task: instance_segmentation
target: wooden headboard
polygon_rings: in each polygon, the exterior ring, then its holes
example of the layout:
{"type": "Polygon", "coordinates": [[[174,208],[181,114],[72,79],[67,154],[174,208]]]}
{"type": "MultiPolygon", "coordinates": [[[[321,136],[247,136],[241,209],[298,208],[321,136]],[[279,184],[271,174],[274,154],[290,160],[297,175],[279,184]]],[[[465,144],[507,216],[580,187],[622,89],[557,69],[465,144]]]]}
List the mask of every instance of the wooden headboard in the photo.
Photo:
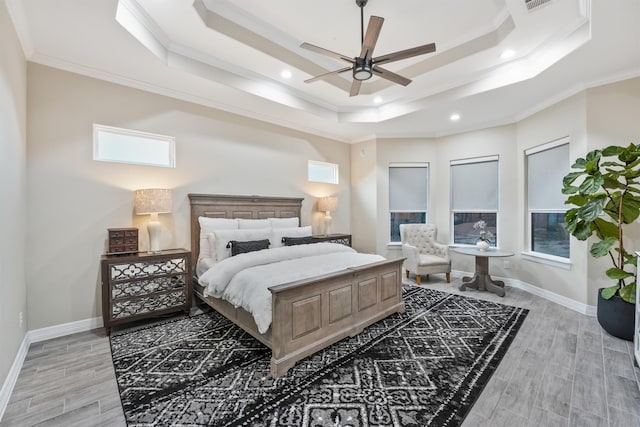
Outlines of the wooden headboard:
{"type": "Polygon", "coordinates": [[[187,194],[190,200],[191,212],[190,224],[191,228],[191,237],[192,265],[196,265],[200,249],[200,230],[199,217],[256,219],[301,217],[301,209],[303,198],[276,197],[229,195],[187,194]]]}

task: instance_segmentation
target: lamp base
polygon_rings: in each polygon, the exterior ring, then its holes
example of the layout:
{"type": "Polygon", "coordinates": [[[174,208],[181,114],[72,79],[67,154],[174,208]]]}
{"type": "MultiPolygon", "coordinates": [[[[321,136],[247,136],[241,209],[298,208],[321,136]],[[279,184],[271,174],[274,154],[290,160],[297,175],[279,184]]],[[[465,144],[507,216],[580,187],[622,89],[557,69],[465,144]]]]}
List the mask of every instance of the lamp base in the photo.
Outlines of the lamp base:
{"type": "Polygon", "coordinates": [[[148,253],[157,253],[161,251],[160,247],[161,227],[161,222],[152,220],[147,223],[147,229],[149,237],[149,248],[148,253]]]}
{"type": "Polygon", "coordinates": [[[330,235],[331,229],[332,218],[328,211],[327,212],[324,219],[325,223],[325,236],[326,236],[330,235]]]}

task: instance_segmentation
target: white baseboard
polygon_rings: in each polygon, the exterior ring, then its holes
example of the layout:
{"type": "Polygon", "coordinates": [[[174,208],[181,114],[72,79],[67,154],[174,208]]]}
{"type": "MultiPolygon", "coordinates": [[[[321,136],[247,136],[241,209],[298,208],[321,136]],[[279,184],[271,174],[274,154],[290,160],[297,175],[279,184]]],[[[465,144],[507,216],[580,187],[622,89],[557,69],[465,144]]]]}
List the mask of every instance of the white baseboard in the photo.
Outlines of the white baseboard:
{"type": "MultiPolygon", "coordinates": [[[[596,316],[597,311],[596,306],[592,306],[581,303],[566,297],[530,284],[517,279],[494,276],[491,277],[504,281],[506,285],[523,290],[529,293],[540,297],[568,308],[582,314],[590,316],[596,316]]],[[[474,273],[459,271],[457,270],[450,273],[456,277],[473,276],[474,273]]]]}
{"type": "Polygon", "coordinates": [[[500,278],[503,281],[510,286],[524,290],[529,293],[543,298],[558,304],[582,314],[589,316],[596,316],[597,311],[596,306],[592,306],[581,303],[566,297],[530,284],[516,279],[500,278]]]}
{"type": "Polygon", "coordinates": [[[34,343],[63,336],[98,328],[103,326],[103,321],[102,317],[98,317],[62,324],[28,331],[25,335],[11,367],[0,391],[0,421],[2,419],[25,359],[30,345],[34,343]]]}
{"type": "Polygon", "coordinates": [[[33,343],[68,335],[75,333],[87,331],[93,329],[103,327],[103,321],[102,317],[96,317],[68,323],[37,329],[27,332],[31,343],[33,343]]]}
{"type": "Polygon", "coordinates": [[[23,340],[17,354],[0,391],[0,419],[1,421],[10,399],[11,394],[16,383],[21,369],[28,351],[30,343],[28,341],[28,333],[23,340]]]}

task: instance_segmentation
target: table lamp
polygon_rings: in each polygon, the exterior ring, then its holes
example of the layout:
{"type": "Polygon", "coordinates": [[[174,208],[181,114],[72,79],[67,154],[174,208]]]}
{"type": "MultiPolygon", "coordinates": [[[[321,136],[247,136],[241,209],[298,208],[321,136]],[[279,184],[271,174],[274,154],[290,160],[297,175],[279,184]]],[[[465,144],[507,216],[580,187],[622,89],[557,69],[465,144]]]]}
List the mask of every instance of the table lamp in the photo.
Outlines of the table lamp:
{"type": "Polygon", "coordinates": [[[149,238],[149,252],[153,253],[160,252],[160,242],[161,224],[158,220],[158,214],[163,213],[170,213],[172,208],[172,191],[168,189],[141,189],[135,191],[135,201],[134,206],[136,215],[150,214],[152,219],[147,223],[147,227],[149,238]]]}
{"type": "Polygon", "coordinates": [[[318,211],[324,211],[325,213],[324,222],[325,220],[325,236],[330,234],[331,221],[332,222],[331,212],[336,210],[338,203],[338,197],[323,197],[318,200],[317,205],[318,211]]]}

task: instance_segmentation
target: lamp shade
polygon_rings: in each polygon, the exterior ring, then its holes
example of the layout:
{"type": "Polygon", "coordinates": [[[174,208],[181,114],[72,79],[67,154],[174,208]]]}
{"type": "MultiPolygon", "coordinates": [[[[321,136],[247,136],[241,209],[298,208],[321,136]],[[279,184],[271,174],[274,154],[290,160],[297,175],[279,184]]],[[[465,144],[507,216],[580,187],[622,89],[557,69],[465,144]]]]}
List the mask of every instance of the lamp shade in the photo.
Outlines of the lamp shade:
{"type": "Polygon", "coordinates": [[[135,198],[134,207],[136,215],[159,213],[169,213],[172,209],[172,191],[168,189],[141,189],[135,191],[135,198]]]}
{"type": "Polygon", "coordinates": [[[338,205],[338,198],[336,197],[323,197],[318,200],[317,205],[319,211],[323,211],[328,212],[335,211],[338,205]]]}

